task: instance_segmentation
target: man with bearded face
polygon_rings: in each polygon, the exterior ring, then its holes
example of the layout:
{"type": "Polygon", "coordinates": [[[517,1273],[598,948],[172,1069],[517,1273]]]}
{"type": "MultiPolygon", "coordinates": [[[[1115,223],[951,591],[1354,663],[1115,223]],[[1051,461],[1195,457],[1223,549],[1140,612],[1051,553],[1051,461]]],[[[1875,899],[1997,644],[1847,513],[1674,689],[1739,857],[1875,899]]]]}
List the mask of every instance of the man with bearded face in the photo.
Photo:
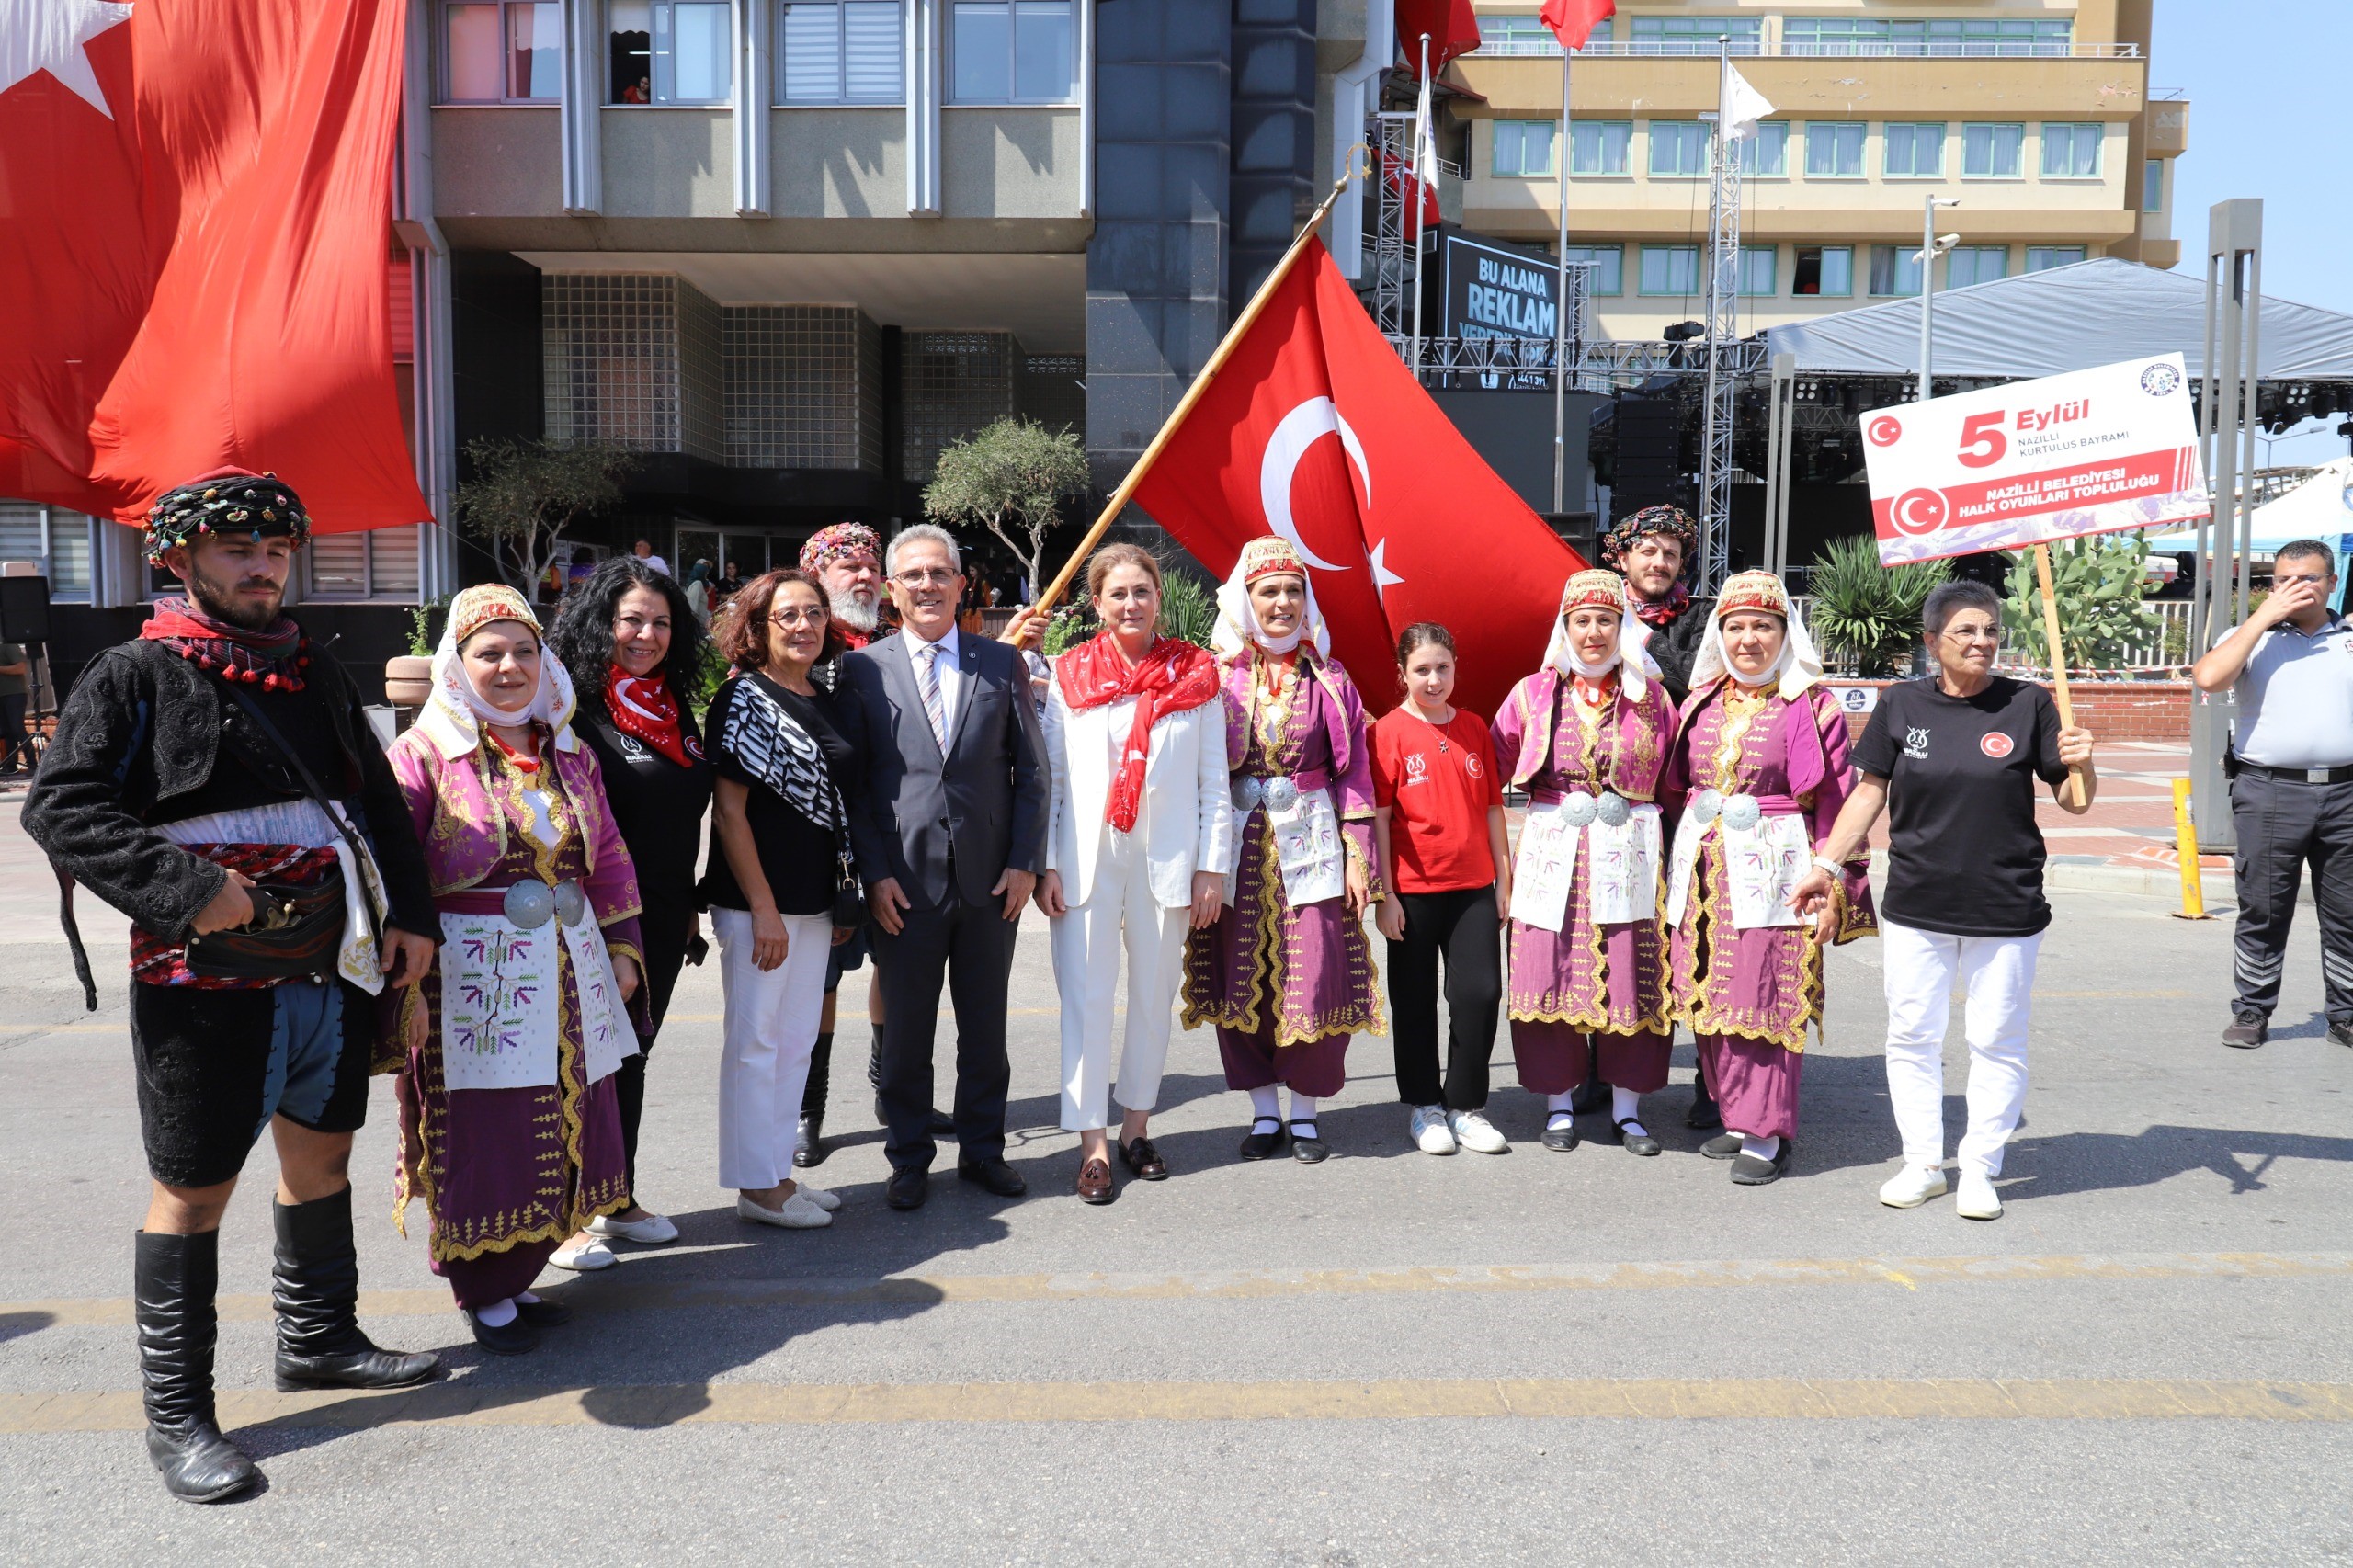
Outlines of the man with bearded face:
{"type": "MultiPolygon", "coordinates": [[[[257,1471],[218,1429],[213,1397],[219,1227],[248,1152],[267,1126],[278,1145],[275,1375],[278,1387],[395,1388],[431,1377],[438,1358],[381,1350],[359,1330],[347,1161],[367,1106],[376,994],[410,983],[432,966],[439,926],[424,858],[385,756],[343,671],[281,611],[286,578],[312,525],[294,492],[272,475],[225,470],[165,494],[148,517],[147,558],[182,580],[187,597],[159,598],[139,638],[98,653],[74,687],[21,820],[56,868],[131,917],[130,1020],[152,1202],[135,1242],[135,1308],[151,1459],[176,1496],[210,1503],[250,1488],[257,1471]]],[[[93,1009],[97,998],[69,913],[68,932],[93,1009]]]]}

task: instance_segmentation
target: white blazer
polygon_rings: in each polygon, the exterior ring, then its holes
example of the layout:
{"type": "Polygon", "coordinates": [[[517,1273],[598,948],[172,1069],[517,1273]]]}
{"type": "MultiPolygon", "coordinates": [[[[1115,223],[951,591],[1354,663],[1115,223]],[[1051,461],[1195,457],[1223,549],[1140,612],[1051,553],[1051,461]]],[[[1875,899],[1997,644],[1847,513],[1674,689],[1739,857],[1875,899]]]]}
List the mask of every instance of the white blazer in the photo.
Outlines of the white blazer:
{"type": "MultiPolygon", "coordinates": [[[[1224,875],[1233,869],[1233,851],[1226,753],[1225,705],[1222,695],[1188,710],[1158,718],[1150,733],[1144,789],[1134,835],[1143,850],[1154,899],[1163,908],[1183,908],[1192,902],[1191,880],[1198,871],[1224,875]]],[[[1060,873],[1065,903],[1081,907],[1091,895],[1100,851],[1108,834],[1105,819],[1116,756],[1134,722],[1134,698],[1083,710],[1073,710],[1056,680],[1051,680],[1042,724],[1051,773],[1051,801],[1045,869],[1060,873]]]]}

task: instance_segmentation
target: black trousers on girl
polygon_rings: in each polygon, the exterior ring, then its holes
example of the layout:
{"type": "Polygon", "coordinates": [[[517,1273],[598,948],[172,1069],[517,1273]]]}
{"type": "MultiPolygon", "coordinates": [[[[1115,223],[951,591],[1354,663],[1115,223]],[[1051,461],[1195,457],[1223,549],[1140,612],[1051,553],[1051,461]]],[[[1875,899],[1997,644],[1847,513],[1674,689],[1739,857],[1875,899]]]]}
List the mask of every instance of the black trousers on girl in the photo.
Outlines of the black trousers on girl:
{"type": "Polygon", "coordinates": [[[1404,939],[1387,943],[1387,969],[1397,1085],[1402,1102],[1413,1106],[1441,1105],[1449,1110],[1482,1109],[1489,1095],[1489,1068],[1502,993],[1502,950],[1494,885],[1427,893],[1396,893],[1404,915],[1404,939]],[[1438,1050],[1438,1008],[1442,958],[1449,1038],[1442,1085],[1438,1050]]]}

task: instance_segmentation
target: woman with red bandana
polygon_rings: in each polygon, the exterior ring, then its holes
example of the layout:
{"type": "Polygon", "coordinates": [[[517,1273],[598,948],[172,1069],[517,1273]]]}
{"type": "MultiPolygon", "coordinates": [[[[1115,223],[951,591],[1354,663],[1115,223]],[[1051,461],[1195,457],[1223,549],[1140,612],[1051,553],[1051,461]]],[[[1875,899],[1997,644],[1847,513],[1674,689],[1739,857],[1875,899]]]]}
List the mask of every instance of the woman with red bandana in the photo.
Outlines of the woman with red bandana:
{"type": "Polygon", "coordinates": [[[683,587],[632,554],[604,561],[566,603],[549,633],[550,648],[564,664],[581,700],[574,729],[598,759],[613,819],[639,872],[648,1018],[638,1053],[623,1059],[616,1082],[631,1202],[620,1213],[596,1218],[550,1259],[559,1267],[586,1271],[616,1262],[608,1243],[616,1238],[644,1245],[667,1244],[679,1235],[673,1222],[638,1201],[636,1163],[647,1060],[682,967],[703,946],[695,882],[702,820],[712,798],[713,779],[691,709],[701,683],[706,632],[683,587]]]}
{"type": "Polygon", "coordinates": [[[1168,1168],[1145,1133],[1165,1063],[1187,929],[1205,927],[1217,917],[1233,852],[1220,676],[1211,655],[1192,643],[1157,634],[1162,586],[1159,564],[1142,548],[1123,543],[1105,547],[1088,562],[1087,586],[1101,632],[1057,657],[1042,724],[1051,778],[1047,854],[1035,902],[1052,920],[1052,949],[1063,1032],[1061,1126],[1081,1135],[1078,1197],[1098,1206],[1115,1199],[1108,1146],[1110,1043],[1121,949],[1129,960],[1127,1022],[1116,1096],[1123,1109],[1119,1152],[1133,1177],[1159,1181],[1168,1168]]]}

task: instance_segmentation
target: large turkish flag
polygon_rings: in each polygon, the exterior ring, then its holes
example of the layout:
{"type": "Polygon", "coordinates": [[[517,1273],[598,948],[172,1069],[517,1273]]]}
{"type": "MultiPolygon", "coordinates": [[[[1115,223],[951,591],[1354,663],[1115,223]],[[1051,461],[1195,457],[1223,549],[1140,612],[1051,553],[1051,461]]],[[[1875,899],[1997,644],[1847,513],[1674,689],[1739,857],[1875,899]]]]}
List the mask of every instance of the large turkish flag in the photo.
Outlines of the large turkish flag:
{"type": "Polygon", "coordinates": [[[1491,716],[1515,682],[1540,663],[1566,577],[1585,564],[1471,448],[1379,333],[1319,241],[1311,241],[1135,491],[1133,498],[1214,574],[1229,574],[1245,541],[1272,532],[1290,539],[1306,562],[1338,657],[1376,712],[1397,703],[1394,640],[1407,624],[1428,619],[1448,625],[1459,644],[1457,705],[1491,716]]]}
{"type": "Polygon", "coordinates": [[[17,0],[0,9],[0,494],[135,521],[162,489],[223,466],[276,471],[299,491],[321,530],[346,530],[428,519],[401,428],[386,290],[392,176],[404,51],[404,0],[17,0]]]}

